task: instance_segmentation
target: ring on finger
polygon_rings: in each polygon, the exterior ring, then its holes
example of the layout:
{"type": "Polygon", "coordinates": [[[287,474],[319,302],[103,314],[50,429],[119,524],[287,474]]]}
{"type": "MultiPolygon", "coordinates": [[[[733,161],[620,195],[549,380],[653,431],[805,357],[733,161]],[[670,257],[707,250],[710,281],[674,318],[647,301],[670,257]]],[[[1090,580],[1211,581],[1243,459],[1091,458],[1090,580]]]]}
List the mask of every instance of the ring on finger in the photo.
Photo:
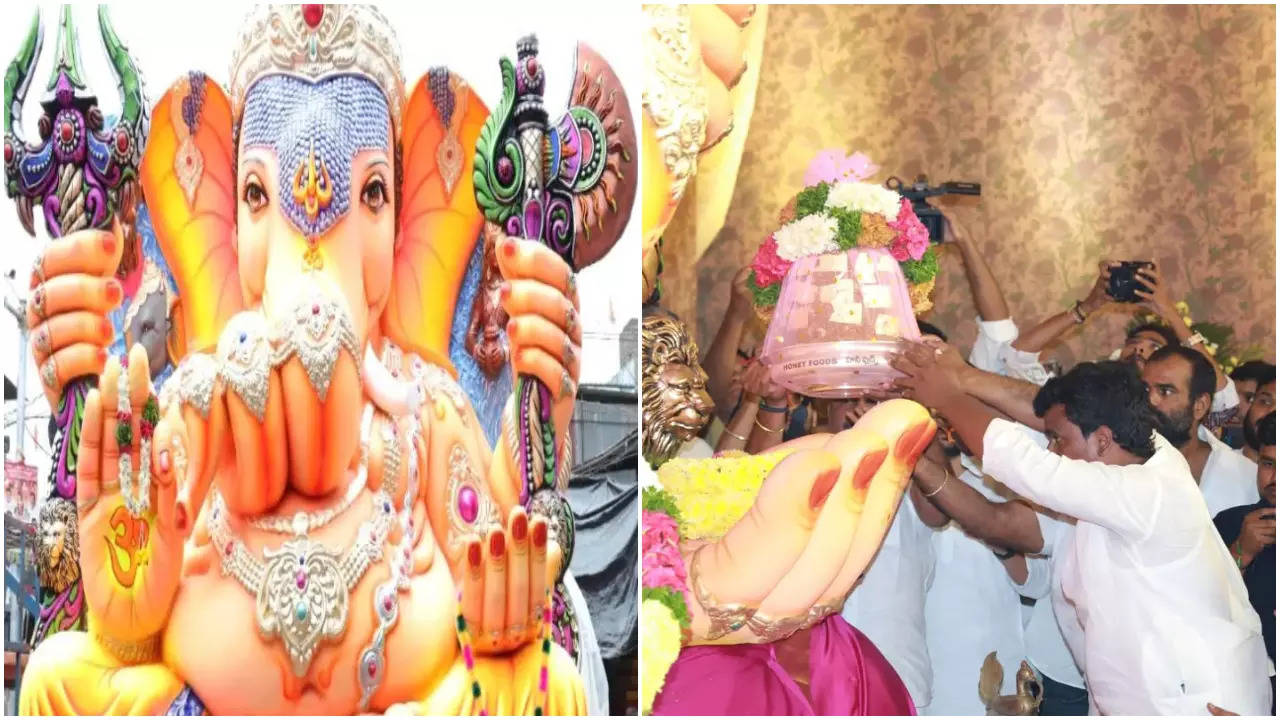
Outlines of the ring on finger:
{"type": "Polygon", "coordinates": [[[567,370],[562,370],[560,392],[560,399],[562,399],[573,396],[576,392],[573,381],[570,376],[567,370]]]}
{"type": "Polygon", "coordinates": [[[44,325],[36,334],[33,343],[37,355],[48,356],[51,354],[51,330],[48,325],[44,325]]]}
{"type": "Polygon", "coordinates": [[[526,628],[525,624],[514,624],[505,629],[508,636],[519,637],[524,635],[526,628]]]}
{"type": "Polygon", "coordinates": [[[43,285],[46,280],[46,276],[44,268],[45,252],[42,248],[37,254],[33,264],[33,272],[39,285],[43,285]]]}
{"type": "Polygon", "coordinates": [[[577,323],[577,310],[571,305],[567,307],[565,315],[565,332],[567,336],[572,336],[577,323]]]}
{"type": "Polygon", "coordinates": [[[46,295],[44,285],[42,284],[34,290],[31,301],[32,308],[38,320],[43,323],[47,319],[46,308],[46,295]]]}
{"type": "Polygon", "coordinates": [[[562,357],[564,365],[568,366],[573,362],[575,354],[573,343],[571,339],[566,335],[563,342],[562,357]]]}
{"type": "Polygon", "coordinates": [[[576,298],[577,292],[576,274],[570,269],[568,272],[568,277],[566,285],[567,288],[566,295],[571,298],[576,298]]]}
{"type": "Polygon", "coordinates": [[[40,372],[42,380],[48,389],[54,389],[57,385],[57,377],[56,360],[51,354],[41,366],[40,372]]]}

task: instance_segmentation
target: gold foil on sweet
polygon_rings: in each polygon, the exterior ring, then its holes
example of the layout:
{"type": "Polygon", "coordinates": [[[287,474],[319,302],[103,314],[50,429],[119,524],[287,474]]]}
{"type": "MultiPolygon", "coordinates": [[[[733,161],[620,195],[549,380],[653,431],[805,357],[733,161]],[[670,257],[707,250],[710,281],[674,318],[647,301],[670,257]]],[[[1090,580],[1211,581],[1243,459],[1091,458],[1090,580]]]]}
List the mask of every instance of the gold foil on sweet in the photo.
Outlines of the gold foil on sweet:
{"type": "Polygon", "coordinates": [[[854,292],[850,290],[845,292],[839,292],[832,301],[832,313],[830,317],[831,322],[843,324],[862,325],[862,305],[856,299],[854,292]]]}
{"type": "Polygon", "coordinates": [[[889,285],[863,285],[861,289],[864,304],[867,309],[884,309],[891,307],[891,297],[889,285]]]}
{"type": "Polygon", "coordinates": [[[858,253],[854,262],[854,271],[859,283],[865,285],[873,284],[877,282],[877,277],[875,264],[871,256],[867,253],[858,253]]]}
{"type": "Polygon", "coordinates": [[[711,545],[705,545],[693,553],[689,575],[696,599],[703,608],[709,622],[707,639],[714,641],[740,629],[747,624],[756,611],[743,604],[719,604],[703,583],[700,570],[701,554],[711,545]]]}
{"type": "Polygon", "coordinates": [[[672,178],[668,201],[674,206],[680,200],[690,179],[696,171],[697,157],[705,141],[708,113],[706,92],[701,83],[701,60],[692,37],[690,11],[687,7],[676,5],[644,5],[643,9],[650,32],[644,34],[644,55],[646,62],[645,84],[642,91],[642,102],[654,125],[665,168],[672,178]]]}

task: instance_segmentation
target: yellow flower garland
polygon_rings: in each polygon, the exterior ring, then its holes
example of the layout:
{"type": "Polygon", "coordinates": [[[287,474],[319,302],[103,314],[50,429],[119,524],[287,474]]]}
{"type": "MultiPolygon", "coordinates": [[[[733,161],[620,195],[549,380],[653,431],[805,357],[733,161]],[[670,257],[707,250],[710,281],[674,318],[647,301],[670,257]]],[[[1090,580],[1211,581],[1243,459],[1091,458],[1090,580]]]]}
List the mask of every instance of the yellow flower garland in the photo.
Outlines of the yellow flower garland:
{"type": "Polygon", "coordinates": [[[641,607],[639,629],[643,640],[643,650],[640,654],[641,667],[640,682],[641,711],[646,714],[651,712],[654,700],[664,684],[666,674],[681,650],[681,631],[680,624],[666,605],[655,600],[645,600],[641,607]]]}
{"type": "Polygon", "coordinates": [[[658,479],[665,490],[675,499],[680,515],[680,531],[682,540],[705,539],[716,539],[724,536],[746,513],[753,503],[766,476],[791,451],[781,451],[756,456],[738,455],[707,459],[672,459],[658,469],[658,479]]]}

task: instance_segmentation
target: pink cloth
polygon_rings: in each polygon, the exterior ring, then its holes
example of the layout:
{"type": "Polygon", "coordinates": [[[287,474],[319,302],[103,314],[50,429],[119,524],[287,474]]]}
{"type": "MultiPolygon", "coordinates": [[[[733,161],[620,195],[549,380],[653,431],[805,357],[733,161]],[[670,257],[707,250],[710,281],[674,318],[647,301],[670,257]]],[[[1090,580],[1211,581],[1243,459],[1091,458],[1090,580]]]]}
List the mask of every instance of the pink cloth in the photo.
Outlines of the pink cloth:
{"type": "Polygon", "coordinates": [[[668,672],[662,692],[655,699],[653,715],[893,715],[904,716],[917,714],[906,688],[888,662],[869,639],[838,615],[831,615],[810,631],[810,701],[777,659],[773,644],[686,647],[668,672]]]}

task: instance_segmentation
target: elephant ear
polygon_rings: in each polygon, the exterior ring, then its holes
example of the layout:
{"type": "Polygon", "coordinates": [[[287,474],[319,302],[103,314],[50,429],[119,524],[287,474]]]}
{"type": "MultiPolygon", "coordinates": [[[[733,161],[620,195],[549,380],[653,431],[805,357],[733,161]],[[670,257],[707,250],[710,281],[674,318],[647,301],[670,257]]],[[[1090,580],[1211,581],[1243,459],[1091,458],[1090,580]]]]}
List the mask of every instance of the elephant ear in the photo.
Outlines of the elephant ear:
{"type": "Polygon", "coordinates": [[[185,350],[192,352],[212,351],[227,320],[244,306],[238,271],[235,241],[236,206],[232,112],[228,98],[217,83],[195,71],[179,79],[156,104],[140,169],[141,183],[159,247],[173,275],[181,298],[181,324],[185,330],[185,350]]]}
{"type": "Polygon", "coordinates": [[[476,204],[472,180],[475,146],[489,109],[462,78],[442,68],[434,69],[418,81],[402,115],[401,129],[403,166],[399,224],[390,297],[382,320],[383,333],[394,342],[453,372],[449,357],[450,334],[458,293],[482,227],[483,216],[476,204]]]}

